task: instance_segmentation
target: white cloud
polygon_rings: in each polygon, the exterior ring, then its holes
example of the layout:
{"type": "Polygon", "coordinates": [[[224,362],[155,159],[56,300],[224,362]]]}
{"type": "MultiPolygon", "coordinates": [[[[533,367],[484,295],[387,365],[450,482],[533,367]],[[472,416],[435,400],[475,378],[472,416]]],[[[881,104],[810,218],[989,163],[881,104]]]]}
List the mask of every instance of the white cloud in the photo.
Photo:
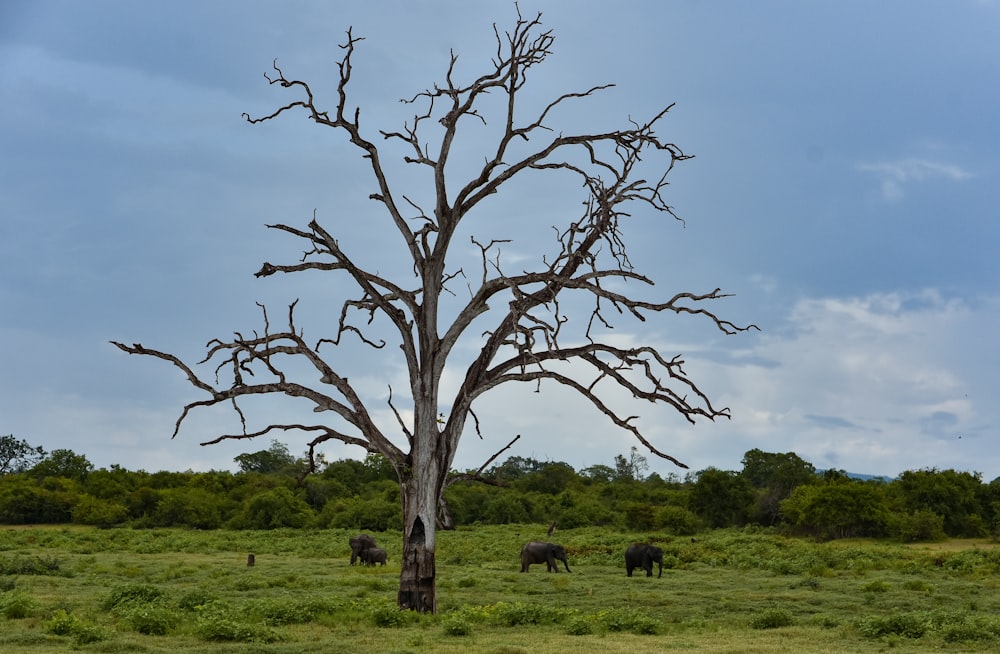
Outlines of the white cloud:
{"type": "Polygon", "coordinates": [[[900,201],[904,196],[906,187],[913,183],[942,179],[950,181],[962,181],[974,175],[955,164],[916,157],[908,157],[896,160],[868,163],[860,163],[857,167],[860,171],[874,174],[880,180],[882,197],[888,201],[900,201]]]}
{"type": "MultiPolygon", "coordinates": [[[[654,407],[619,396],[613,400],[640,416],[638,423],[653,444],[698,470],[711,466],[738,471],[743,453],[752,448],[782,452],[793,451],[820,468],[835,467],[855,472],[895,475],[905,470],[932,467],[980,471],[987,480],[1000,475],[1000,447],[990,442],[998,418],[990,390],[998,383],[995,363],[981,357],[981,347],[1000,320],[1000,301],[973,302],[946,298],[934,291],[915,293],[886,293],[859,297],[802,299],[786,315],[790,327],[756,337],[736,336],[720,343],[730,354],[737,348],[739,356],[720,357],[718,352],[684,351],[688,372],[719,407],[731,407],[732,421],[702,422],[692,427],[668,407],[654,407]]],[[[474,465],[473,460],[485,460],[489,448],[499,449],[516,432],[525,437],[507,454],[564,460],[577,467],[610,462],[632,444],[630,437],[584,402],[551,385],[538,394],[511,388],[485,397],[477,412],[486,427],[487,442],[467,436],[460,449],[459,465],[474,465]]],[[[662,475],[681,471],[651,456],[652,469],[662,475]]]]}

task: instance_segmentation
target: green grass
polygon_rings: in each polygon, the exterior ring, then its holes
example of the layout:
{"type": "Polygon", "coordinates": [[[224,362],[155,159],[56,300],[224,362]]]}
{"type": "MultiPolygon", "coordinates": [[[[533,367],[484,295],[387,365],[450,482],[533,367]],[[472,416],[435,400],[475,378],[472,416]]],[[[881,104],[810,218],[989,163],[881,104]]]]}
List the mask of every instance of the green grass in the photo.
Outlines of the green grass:
{"type": "Polygon", "coordinates": [[[519,574],[518,553],[522,542],[544,536],[544,526],[477,527],[438,533],[438,615],[402,613],[395,609],[401,541],[399,532],[375,535],[390,554],[387,567],[350,567],[347,530],[258,532],[100,529],[64,527],[0,528],[0,651],[44,653],[66,651],[172,653],[177,651],[253,653],[332,652],[554,653],[575,650],[638,653],[669,651],[730,652],[918,652],[922,651],[985,652],[1000,648],[1000,550],[988,543],[971,541],[920,547],[861,541],[818,543],[762,532],[724,530],[682,538],[660,533],[626,534],[598,528],[559,531],[554,539],[566,546],[573,574],[544,572],[544,565],[519,574]],[[664,548],[667,566],[662,578],[625,577],[622,554],[628,542],[652,540],[664,548]],[[256,567],[245,566],[248,552],[255,552],[256,567]]]}

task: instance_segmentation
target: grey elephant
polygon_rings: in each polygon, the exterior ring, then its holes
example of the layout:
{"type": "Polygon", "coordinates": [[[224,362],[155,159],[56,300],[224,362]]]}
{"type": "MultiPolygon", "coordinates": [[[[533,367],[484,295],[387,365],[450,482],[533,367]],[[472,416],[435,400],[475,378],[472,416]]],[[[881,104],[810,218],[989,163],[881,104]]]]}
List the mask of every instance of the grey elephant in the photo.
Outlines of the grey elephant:
{"type": "Polygon", "coordinates": [[[548,572],[559,572],[556,561],[562,561],[565,567],[567,572],[571,572],[567,562],[566,552],[562,545],[545,542],[529,542],[524,545],[521,551],[521,572],[527,572],[531,564],[538,563],[546,563],[548,572]]]}
{"type": "Polygon", "coordinates": [[[372,547],[361,550],[359,554],[359,559],[362,564],[372,566],[378,564],[383,566],[386,565],[387,557],[387,552],[383,549],[376,547],[372,547]]]}
{"type": "Polygon", "coordinates": [[[646,570],[646,577],[652,577],[652,568],[655,561],[659,566],[659,571],[658,578],[662,577],[663,557],[663,552],[661,548],[648,544],[632,544],[626,549],[625,556],[625,562],[628,577],[631,577],[634,569],[639,568],[646,570]]]}
{"type": "Polygon", "coordinates": [[[351,549],[350,565],[355,565],[356,562],[361,552],[366,549],[377,547],[377,544],[374,538],[368,534],[360,534],[350,538],[349,542],[351,549]]]}

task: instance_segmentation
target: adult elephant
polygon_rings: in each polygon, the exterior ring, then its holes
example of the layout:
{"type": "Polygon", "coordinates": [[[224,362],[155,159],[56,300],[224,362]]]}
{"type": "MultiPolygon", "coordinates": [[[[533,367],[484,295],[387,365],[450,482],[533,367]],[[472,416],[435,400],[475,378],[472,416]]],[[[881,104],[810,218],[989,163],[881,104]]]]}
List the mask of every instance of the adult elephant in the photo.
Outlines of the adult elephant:
{"type": "Polygon", "coordinates": [[[540,563],[546,563],[548,572],[559,572],[556,561],[562,561],[565,567],[567,572],[571,572],[568,566],[565,549],[560,545],[547,542],[529,542],[522,547],[521,554],[521,572],[527,572],[531,564],[540,563]]]}
{"type": "Polygon", "coordinates": [[[387,553],[384,549],[376,547],[372,547],[361,550],[359,554],[359,559],[363,565],[373,566],[377,564],[384,566],[387,560],[387,553]]]}
{"type": "Polygon", "coordinates": [[[374,538],[368,534],[360,534],[350,538],[349,542],[351,549],[350,565],[354,566],[361,552],[366,549],[378,547],[374,538]]]}
{"type": "Polygon", "coordinates": [[[634,569],[639,568],[646,570],[646,577],[652,577],[652,566],[655,561],[659,566],[659,571],[658,578],[662,576],[663,556],[663,552],[661,548],[648,544],[632,544],[626,549],[625,556],[625,562],[628,577],[631,577],[634,569]]]}

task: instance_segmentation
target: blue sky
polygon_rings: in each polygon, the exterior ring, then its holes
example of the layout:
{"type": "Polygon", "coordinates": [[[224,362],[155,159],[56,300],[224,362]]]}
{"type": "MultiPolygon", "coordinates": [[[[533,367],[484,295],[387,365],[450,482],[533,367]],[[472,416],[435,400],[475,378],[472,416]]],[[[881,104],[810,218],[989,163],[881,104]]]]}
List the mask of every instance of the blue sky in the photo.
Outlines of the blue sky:
{"type": "MultiPolygon", "coordinates": [[[[670,411],[640,406],[641,427],[652,442],[692,467],[738,470],[745,450],[794,451],[818,467],[887,475],[927,467],[978,471],[987,481],[1000,476],[1000,354],[996,334],[1000,325],[1000,3],[991,1],[698,2],[521,2],[525,16],[539,11],[556,36],[555,53],[530,81],[525,107],[606,82],[617,86],[563,113],[554,127],[616,128],[676,102],[660,132],[695,157],[673,172],[670,201],[687,225],[639,216],[628,235],[634,261],[664,296],[719,287],[735,295],[717,307],[728,319],[760,325],[762,332],[724,338],[698,322],[669,319],[622,327],[621,338],[655,343],[686,358],[688,372],[733,419],[691,426],[670,411]]],[[[229,413],[200,414],[170,441],[179,408],[199,396],[169,365],[121,354],[108,341],[138,342],[197,361],[207,340],[260,328],[259,301],[276,314],[301,297],[300,323],[318,337],[330,320],[323,308],[337,287],[319,279],[253,278],[263,260],[293,260],[300,246],[263,226],[272,222],[305,225],[313,213],[360,256],[387,257],[384,227],[372,213],[366,169],[341,138],[296,115],[253,128],[240,114],[266,114],[290,99],[262,77],[275,57],[284,70],[331,98],[345,30],[366,38],[358,46],[351,97],[369,134],[400,128],[413,109],[397,102],[441,80],[452,48],[465,79],[481,73],[493,51],[492,23],[506,29],[515,16],[512,2],[111,2],[3,1],[0,5],[0,413],[0,430],[39,446],[83,452],[96,466],[181,470],[232,469],[234,455],[267,447],[267,441],[200,447],[199,442],[235,428],[229,413]]],[[[478,404],[485,438],[465,437],[455,466],[477,467],[518,432],[523,437],[508,454],[564,461],[579,469],[626,453],[633,442],[585,404],[553,388],[539,394],[507,388],[478,404]]],[[[344,348],[341,365],[360,380],[391,428],[383,397],[388,384],[401,388],[400,361],[379,361],[360,348],[344,348]]],[[[485,236],[514,239],[512,257],[540,254],[520,222],[500,205],[478,225],[485,236]]],[[[539,185],[525,187],[516,210],[527,222],[578,204],[539,185]]],[[[298,408],[274,401],[250,410],[253,420],[281,419],[298,408]]],[[[327,458],[362,457],[360,449],[333,446],[327,458]]],[[[651,469],[661,474],[681,471],[650,456],[651,469]]],[[[288,439],[297,454],[305,440],[288,439]]]]}

